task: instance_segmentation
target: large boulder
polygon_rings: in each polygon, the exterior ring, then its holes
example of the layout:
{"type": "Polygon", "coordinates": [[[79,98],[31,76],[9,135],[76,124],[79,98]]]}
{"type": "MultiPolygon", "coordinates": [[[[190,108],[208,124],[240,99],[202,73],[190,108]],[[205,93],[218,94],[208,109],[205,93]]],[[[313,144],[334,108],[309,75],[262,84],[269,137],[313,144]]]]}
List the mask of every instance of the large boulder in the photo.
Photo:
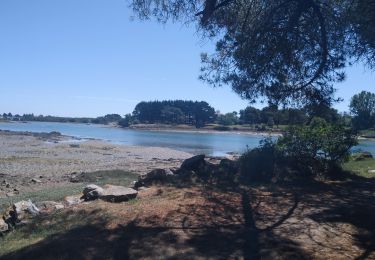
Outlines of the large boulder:
{"type": "Polygon", "coordinates": [[[136,198],[136,197],[138,193],[137,191],[131,188],[127,188],[122,186],[108,185],[109,184],[105,185],[103,190],[99,196],[99,198],[105,201],[114,202],[121,202],[136,198]]]}
{"type": "Polygon", "coordinates": [[[143,186],[149,186],[155,183],[163,183],[169,180],[174,177],[174,173],[169,169],[155,169],[145,174],[140,176],[138,180],[134,184],[134,188],[136,189],[143,186]]]}
{"type": "Polygon", "coordinates": [[[197,155],[187,159],[183,161],[182,166],[181,164],[181,169],[191,171],[191,170],[196,171],[197,171],[205,166],[206,163],[204,159],[205,159],[205,155],[203,154],[199,155],[197,155]]]}
{"type": "Polygon", "coordinates": [[[94,184],[90,184],[86,186],[83,191],[83,199],[87,201],[90,200],[94,200],[99,198],[103,191],[103,188],[100,187],[94,184]]]}
{"type": "Polygon", "coordinates": [[[17,225],[17,224],[26,222],[33,217],[39,215],[41,211],[29,200],[27,201],[20,201],[16,203],[13,204],[12,207],[8,208],[3,216],[3,219],[8,225],[13,226],[17,225]]]}
{"type": "Polygon", "coordinates": [[[14,204],[13,205],[13,209],[15,213],[18,220],[21,220],[38,215],[40,214],[40,210],[30,201],[32,200],[27,200],[29,201],[20,201],[14,204]]]}

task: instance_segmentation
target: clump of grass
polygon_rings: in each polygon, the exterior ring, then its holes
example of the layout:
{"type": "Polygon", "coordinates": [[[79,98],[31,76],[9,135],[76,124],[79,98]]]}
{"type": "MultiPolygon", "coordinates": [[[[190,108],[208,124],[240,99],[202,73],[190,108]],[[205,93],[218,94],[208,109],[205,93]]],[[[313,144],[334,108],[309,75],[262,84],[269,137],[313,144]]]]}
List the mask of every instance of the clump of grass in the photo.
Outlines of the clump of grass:
{"type": "Polygon", "coordinates": [[[356,175],[367,178],[375,178],[375,173],[371,173],[368,171],[373,170],[375,170],[375,159],[373,158],[368,158],[358,161],[351,159],[347,162],[343,164],[343,170],[351,172],[356,175]]]}

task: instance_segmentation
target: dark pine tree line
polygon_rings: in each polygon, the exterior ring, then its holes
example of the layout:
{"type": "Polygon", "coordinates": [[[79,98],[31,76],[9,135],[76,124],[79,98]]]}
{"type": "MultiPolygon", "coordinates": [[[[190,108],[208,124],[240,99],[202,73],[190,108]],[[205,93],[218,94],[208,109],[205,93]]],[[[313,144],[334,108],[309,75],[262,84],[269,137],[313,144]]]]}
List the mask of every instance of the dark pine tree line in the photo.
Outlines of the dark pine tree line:
{"type": "Polygon", "coordinates": [[[193,125],[197,127],[201,127],[208,123],[212,123],[215,122],[216,116],[214,108],[210,106],[207,102],[203,101],[168,100],[166,101],[157,101],[141,102],[137,104],[133,112],[133,119],[140,123],[152,124],[156,123],[175,124],[182,124],[193,125]]]}

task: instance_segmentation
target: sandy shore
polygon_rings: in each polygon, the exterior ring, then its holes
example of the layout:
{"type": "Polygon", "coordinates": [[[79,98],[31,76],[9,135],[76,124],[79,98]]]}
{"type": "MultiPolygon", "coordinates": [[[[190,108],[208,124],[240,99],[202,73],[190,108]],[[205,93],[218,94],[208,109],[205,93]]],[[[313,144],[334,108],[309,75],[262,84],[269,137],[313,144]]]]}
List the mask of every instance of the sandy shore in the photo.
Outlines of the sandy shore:
{"type": "Polygon", "coordinates": [[[70,175],[74,172],[89,172],[103,170],[122,170],[142,174],[156,168],[171,167],[176,167],[180,165],[182,161],[192,155],[188,153],[165,148],[132,146],[116,145],[101,141],[94,140],[84,141],[75,140],[70,137],[59,135],[37,134],[4,131],[0,131],[0,197],[4,196],[15,189],[22,191],[28,191],[43,188],[44,186],[59,185],[69,182],[70,175]],[[41,181],[41,183],[32,183],[33,178],[41,181]]]}

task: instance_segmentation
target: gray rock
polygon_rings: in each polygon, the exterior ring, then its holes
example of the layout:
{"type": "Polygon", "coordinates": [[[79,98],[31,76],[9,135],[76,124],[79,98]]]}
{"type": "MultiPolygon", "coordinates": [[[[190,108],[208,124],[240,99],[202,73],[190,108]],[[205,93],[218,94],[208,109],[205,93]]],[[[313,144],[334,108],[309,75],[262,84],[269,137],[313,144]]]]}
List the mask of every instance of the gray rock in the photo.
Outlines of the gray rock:
{"type": "Polygon", "coordinates": [[[146,174],[139,177],[138,181],[134,184],[134,188],[138,188],[142,186],[147,186],[151,185],[155,183],[162,183],[168,180],[174,176],[174,173],[169,169],[154,169],[146,174]]]}
{"type": "Polygon", "coordinates": [[[103,191],[103,188],[100,187],[94,184],[90,184],[86,186],[83,191],[83,199],[86,200],[93,200],[98,199],[103,191]]]}
{"type": "Polygon", "coordinates": [[[84,200],[81,195],[74,195],[70,196],[66,196],[64,199],[65,204],[68,206],[78,205],[79,204],[83,202],[84,200]]]}
{"type": "Polygon", "coordinates": [[[197,155],[187,159],[183,161],[182,166],[181,164],[181,169],[188,170],[194,170],[194,171],[198,170],[203,167],[204,167],[205,163],[205,155],[203,154],[199,155],[197,155]]]}
{"type": "Polygon", "coordinates": [[[63,209],[64,207],[65,206],[61,203],[60,203],[53,201],[41,201],[43,202],[38,202],[34,204],[42,211],[47,212],[52,212],[56,210],[63,209]]]}
{"type": "Polygon", "coordinates": [[[368,170],[368,173],[375,173],[375,170],[368,170]]]}
{"type": "Polygon", "coordinates": [[[9,230],[9,227],[7,223],[1,218],[0,219],[0,233],[1,233],[5,232],[9,230]]]}
{"type": "Polygon", "coordinates": [[[34,178],[33,179],[32,177],[31,182],[36,183],[41,183],[42,181],[38,179],[34,178]]]}
{"type": "Polygon", "coordinates": [[[105,184],[103,191],[99,197],[101,199],[105,201],[114,202],[121,202],[136,198],[136,197],[138,193],[137,191],[131,188],[127,188],[122,186],[106,185],[105,184]]]}
{"type": "Polygon", "coordinates": [[[32,200],[27,200],[29,201],[20,201],[16,203],[13,204],[13,207],[14,217],[16,220],[16,222],[22,221],[23,220],[40,214],[40,210],[30,201],[32,200]]]}

